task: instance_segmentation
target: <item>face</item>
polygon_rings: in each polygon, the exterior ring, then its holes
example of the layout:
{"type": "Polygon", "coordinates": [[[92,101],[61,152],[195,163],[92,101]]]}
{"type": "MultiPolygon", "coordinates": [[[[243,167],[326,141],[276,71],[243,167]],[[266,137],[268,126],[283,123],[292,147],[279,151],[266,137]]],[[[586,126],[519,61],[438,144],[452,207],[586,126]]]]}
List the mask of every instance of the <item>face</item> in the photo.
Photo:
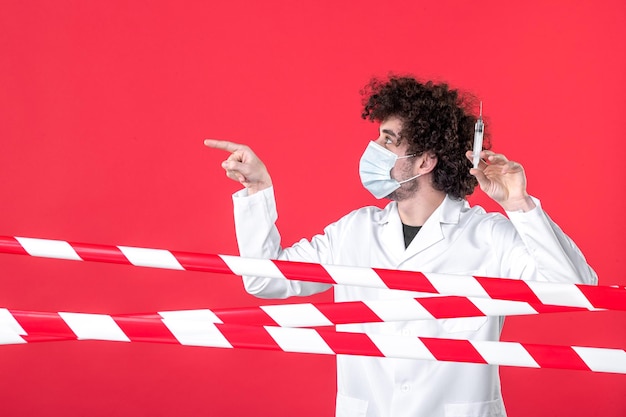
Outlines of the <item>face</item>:
{"type": "MultiPolygon", "coordinates": [[[[379,137],[374,141],[399,156],[405,156],[410,155],[408,151],[409,146],[407,140],[401,140],[402,120],[396,117],[390,117],[381,123],[379,129],[379,137]]],[[[398,159],[391,171],[391,177],[399,181],[409,178],[415,175],[413,172],[415,164],[415,158],[398,159]]],[[[418,184],[417,181],[411,181],[402,184],[400,188],[391,193],[387,198],[396,201],[400,201],[412,196],[417,189],[418,184]]]]}

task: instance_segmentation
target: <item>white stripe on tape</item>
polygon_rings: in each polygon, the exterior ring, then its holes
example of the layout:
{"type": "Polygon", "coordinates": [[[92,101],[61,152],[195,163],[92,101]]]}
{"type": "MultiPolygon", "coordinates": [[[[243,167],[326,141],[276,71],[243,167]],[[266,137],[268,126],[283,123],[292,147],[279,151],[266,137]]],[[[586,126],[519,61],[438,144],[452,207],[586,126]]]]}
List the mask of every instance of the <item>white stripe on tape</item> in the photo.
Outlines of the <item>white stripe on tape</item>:
{"type": "Polygon", "coordinates": [[[428,350],[422,341],[416,337],[408,337],[379,334],[372,333],[367,335],[378,348],[384,356],[390,357],[415,359],[436,360],[432,353],[428,350]]]}
{"type": "Polygon", "coordinates": [[[102,340],[130,342],[130,340],[116,323],[111,316],[99,314],[71,313],[66,312],[58,312],[61,317],[76,335],[78,339],[93,340],[102,340]]]}
{"type": "Polygon", "coordinates": [[[17,344],[22,344],[27,343],[14,329],[0,322],[0,345],[17,344]]]}
{"type": "Polygon", "coordinates": [[[527,281],[528,285],[537,296],[541,302],[545,304],[570,306],[577,307],[581,307],[589,309],[595,309],[589,301],[580,291],[575,285],[553,285],[555,283],[535,281],[527,281]]]}
{"type": "Polygon", "coordinates": [[[315,307],[307,302],[303,304],[277,305],[260,306],[260,308],[268,314],[279,326],[286,327],[299,327],[322,326],[330,326],[334,324],[315,307]]]}
{"type": "Polygon", "coordinates": [[[0,308],[0,326],[7,327],[11,329],[15,332],[20,335],[27,335],[26,331],[22,327],[19,323],[8,310],[4,308],[0,308]]]}
{"type": "Polygon", "coordinates": [[[487,316],[518,315],[524,315],[539,314],[536,310],[526,302],[500,300],[485,298],[472,297],[468,300],[471,302],[481,311],[487,316]]]}
{"type": "Polygon", "coordinates": [[[619,349],[599,348],[595,348],[572,346],[572,349],[576,351],[576,352],[592,371],[601,372],[609,372],[626,373],[626,351],[619,349]]]}
{"type": "Polygon", "coordinates": [[[131,263],[136,266],[168,269],[181,270],[185,270],[178,261],[168,250],[120,246],[119,246],[117,247],[131,263]]]}
{"type": "Polygon", "coordinates": [[[403,299],[383,300],[364,300],[363,303],[367,305],[382,321],[399,321],[425,319],[434,319],[433,315],[424,308],[419,302],[412,298],[401,298],[403,299]]]}
{"type": "Polygon", "coordinates": [[[173,311],[157,312],[161,317],[166,320],[186,320],[203,321],[211,323],[217,323],[222,324],[223,322],[213,311],[206,309],[198,309],[194,310],[181,310],[173,311]]]}
{"type": "Polygon", "coordinates": [[[217,328],[215,324],[203,321],[168,319],[161,320],[174,336],[182,345],[211,347],[232,348],[231,344],[217,328]]]}
{"type": "Polygon", "coordinates": [[[350,285],[371,287],[376,288],[389,288],[372,268],[353,267],[340,265],[322,265],[324,268],[337,284],[350,286],[350,285]]]}
{"type": "Polygon", "coordinates": [[[474,340],[470,342],[479,353],[483,357],[487,363],[495,365],[508,365],[525,367],[540,368],[539,364],[535,361],[529,353],[521,344],[513,342],[505,342],[483,341],[474,340]]]}
{"type": "Polygon", "coordinates": [[[315,330],[311,329],[297,328],[288,328],[268,326],[263,326],[266,330],[279,346],[282,349],[287,352],[311,353],[328,354],[336,354],[315,330]]]}
{"type": "Polygon", "coordinates": [[[26,251],[30,256],[51,258],[73,260],[82,260],[68,242],[56,240],[42,239],[19,237],[14,237],[26,251]]]}
{"type": "Polygon", "coordinates": [[[271,260],[265,259],[244,258],[227,255],[218,255],[227,265],[231,269],[234,274],[242,276],[254,276],[272,278],[281,278],[285,279],[285,276],[271,260]]]}
{"type": "Polygon", "coordinates": [[[426,273],[424,274],[439,293],[449,295],[458,295],[491,298],[477,280],[472,276],[467,276],[431,273],[426,273]]]}

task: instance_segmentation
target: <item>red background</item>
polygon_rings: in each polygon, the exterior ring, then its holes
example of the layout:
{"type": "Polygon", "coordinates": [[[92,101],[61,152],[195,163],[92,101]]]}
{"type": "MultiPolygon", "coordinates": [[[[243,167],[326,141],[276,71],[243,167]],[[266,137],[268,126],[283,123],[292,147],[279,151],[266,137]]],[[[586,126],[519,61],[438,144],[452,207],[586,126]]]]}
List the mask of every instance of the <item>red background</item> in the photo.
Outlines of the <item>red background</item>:
{"type": "MultiPolygon", "coordinates": [[[[378,203],[359,185],[357,162],[368,140],[376,136],[376,126],[361,120],[359,90],[372,76],[408,72],[425,79],[445,80],[482,98],[493,148],[524,164],[531,194],[541,197],[545,208],[579,245],[605,285],[626,285],[622,264],[626,228],[623,214],[626,146],[626,3],[622,1],[529,1],[514,5],[499,1],[361,1],[357,3],[328,1],[129,2],[125,1],[2,1],[0,13],[0,197],[0,234],[211,253],[237,254],[230,195],[239,187],[225,177],[219,165],[226,155],[201,145],[206,136],[249,143],[268,165],[276,186],[284,245],[320,232],[325,225],[358,206],[378,203]]],[[[56,415],[242,416],[331,416],[334,408],[335,374],[333,357],[272,352],[97,342],[61,342],[0,347],[0,414],[9,416],[56,415]]],[[[266,303],[245,294],[239,279],[227,276],[0,255],[0,306],[14,309],[106,313],[130,313],[173,309],[234,307],[266,303]]],[[[510,416],[622,416],[626,414],[626,376],[591,372],[501,368],[503,391],[510,416]]],[[[626,348],[625,314],[615,312],[507,318],[503,340],[626,348]]],[[[496,210],[478,191],[471,201],[496,210]]],[[[331,301],[330,292],[311,299],[331,301]]]]}

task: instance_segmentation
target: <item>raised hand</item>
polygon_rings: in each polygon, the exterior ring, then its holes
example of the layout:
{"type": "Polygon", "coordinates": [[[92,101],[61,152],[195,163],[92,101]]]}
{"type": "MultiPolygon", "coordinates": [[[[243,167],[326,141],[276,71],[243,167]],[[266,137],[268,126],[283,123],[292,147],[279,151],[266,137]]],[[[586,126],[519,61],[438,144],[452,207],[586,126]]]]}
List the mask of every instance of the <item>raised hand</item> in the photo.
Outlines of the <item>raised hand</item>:
{"type": "Polygon", "coordinates": [[[265,165],[248,146],[228,141],[207,139],[203,142],[205,146],[226,151],[232,153],[221,165],[228,177],[240,183],[247,188],[249,195],[253,194],[259,191],[272,186],[272,181],[268,171],[265,165]]]}
{"type": "MultiPolygon", "coordinates": [[[[507,211],[528,211],[536,206],[526,191],[526,178],[524,170],[521,164],[513,161],[509,161],[503,154],[498,154],[484,149],[481,153],[481,160],[478,169],[471,168],[469,172],[477,178],[480,188],[488,195],[497,202],[507,211]]],[[[468,151],[465,156],[472,161],[473,151],[468,151]]]]}

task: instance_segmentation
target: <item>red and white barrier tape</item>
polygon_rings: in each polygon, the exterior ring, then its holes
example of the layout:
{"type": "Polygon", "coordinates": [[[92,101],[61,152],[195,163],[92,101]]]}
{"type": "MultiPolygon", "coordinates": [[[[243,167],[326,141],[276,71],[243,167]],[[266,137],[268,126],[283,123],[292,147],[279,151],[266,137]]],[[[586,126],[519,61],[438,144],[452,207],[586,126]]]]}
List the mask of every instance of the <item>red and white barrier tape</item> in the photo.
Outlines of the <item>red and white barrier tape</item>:
{"type": "Polygon", "coordinates": [[[448,339],[342,332],[297,328],[210,323],[209,321],[180,319],[177,315],[172,316],[162,313],[162,318],[153,318],[76,313],[13,312],[0,308],[0,344],[12,344],[58,340],[98,340],[132,342],[172,343],[181,345],[226,348],[244,348],[333,355],[341,354],[473,363],[522,367],[567,369],[626,374],[626,351],[622,349],[531,344],[455,339],[448,339]]]}
{"type": "Polygon", "coordinates": [[[329,303],[306,303],[258,306],[241,308],[189,310],[182,310],[159,313],[133,314],[134,317],[159,318],[160,314],[177,315],[186,319],[198,318],[215,323],[289,327],[315,327],[359,323],[376,323],[385,322],[491,316],[529,315],[558,312],[577,312],[589,310],[573,307],[534,305],[521,302],[450,296],[436,296],[434,297],[394,299],[390,300],[371,300],[329,303]]]}
{"type": "Polygon", "coordinates": [[[551,305],[575,307],[591,310],[601,309],[626,311],[626,289],[621,287],[597,286],[563,283],[553,283],[501,278],[492,278],[370,268],[246,258],[233,256],[180,252],[158,249],[76,243],[56,240],[0,236],[0,253],[18,254],[49,258],[124,264],[146,267],[268,277],[273,278],[378,288],[417,291],[445,295],[454,295],[526,302],[535,305],[551,305]]]}

